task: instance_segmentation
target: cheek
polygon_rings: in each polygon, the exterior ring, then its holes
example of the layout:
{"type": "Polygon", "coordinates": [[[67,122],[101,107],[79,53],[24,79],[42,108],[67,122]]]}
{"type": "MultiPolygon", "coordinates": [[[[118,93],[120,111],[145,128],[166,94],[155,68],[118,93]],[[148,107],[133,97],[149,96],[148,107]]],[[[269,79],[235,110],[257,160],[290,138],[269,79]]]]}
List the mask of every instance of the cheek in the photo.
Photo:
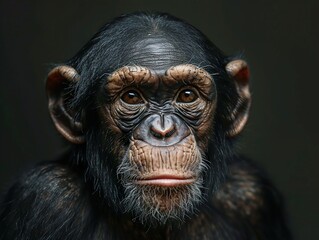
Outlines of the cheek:
{"type": "Polygon", "coordinates": [[[123,133],[117,125],[114,116],[114,114],[112,114],[111,109],[107,104],[106,106],[102,106],[99,112],[98,111],[99,115],[100,122],[102,126],[106,131],[110,131],[112,134],[116,135],[120,135],[123,133]]]}
{"type": "Polygon", "coordinates": [[[108,148],[110,148],[113,155],[120,159],[124,156],[129,145],[128,137],[126,137],[126,136],[117,125],[115,120],[111,113],[110,109],[106,106],[101,108],[99,112],[98,116],[100,120],[100,131],[104,133],[103,134],[101,141],[108,145],[108,148]],[[104,142],[107,138],[108,142],[104,142]]]}
{"type": "Polygon", "coordinates": [[[214,120],[216,109],[216,104],[214,103],[210,103],[203,112],[201,117],[202,119],[200,126],[197,128],[196,135],[198,140],[199,138],[199,148],[202,149],[207,149],[208,145],[209,139],[213,137],[214,120]]]}

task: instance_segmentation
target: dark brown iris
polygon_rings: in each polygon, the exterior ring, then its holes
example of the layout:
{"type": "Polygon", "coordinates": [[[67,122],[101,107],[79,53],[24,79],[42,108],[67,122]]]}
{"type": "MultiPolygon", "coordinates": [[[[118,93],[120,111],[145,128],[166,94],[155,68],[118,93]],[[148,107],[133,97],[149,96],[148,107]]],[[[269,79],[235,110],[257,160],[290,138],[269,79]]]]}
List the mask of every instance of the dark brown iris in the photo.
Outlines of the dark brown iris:
{"type": "Polygon", "coordinates": [[[121,96],[121,98],[125,103],[132,104],[140,104],[144,102],[142,98],[139,93],[133,90],[130,90],[126,92],[121,96]]]}
{"type": "Polygon", "coordinates": [[[179,94],[177,100],[177,102],[185,103],[189,103],[195,101],[198,97],[198,96],[194,91],[189,89],[184,89],[186,90],[182,90],[179,94]]]}

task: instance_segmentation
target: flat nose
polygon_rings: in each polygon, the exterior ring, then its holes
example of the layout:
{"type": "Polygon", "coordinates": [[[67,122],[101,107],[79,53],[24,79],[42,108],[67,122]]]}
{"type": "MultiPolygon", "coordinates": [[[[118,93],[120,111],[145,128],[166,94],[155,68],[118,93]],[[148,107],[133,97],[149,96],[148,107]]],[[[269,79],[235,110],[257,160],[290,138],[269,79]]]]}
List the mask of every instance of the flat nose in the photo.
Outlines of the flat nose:
{"type": "Polygon", "coordinates": [[[173,136],[176,131],[176,129],[175,124],[170,116],[166,117],[165,117],[162,115],[153,120],[153,121],[150,125],[150,132],[152,136],[158,139],[166,139],[172,136],[173,136]]]}
{"type": "Polygon", "coordinates": [[[151,115],[144,120],[135,130],[133,134],[134,139],[141,140],[151,145],[156,146],[168,146],[173,145],[179,142],[190,134],[190,131],[186,124],[177,116],[173,114],[163,114],[155,114],[151,115]]]}

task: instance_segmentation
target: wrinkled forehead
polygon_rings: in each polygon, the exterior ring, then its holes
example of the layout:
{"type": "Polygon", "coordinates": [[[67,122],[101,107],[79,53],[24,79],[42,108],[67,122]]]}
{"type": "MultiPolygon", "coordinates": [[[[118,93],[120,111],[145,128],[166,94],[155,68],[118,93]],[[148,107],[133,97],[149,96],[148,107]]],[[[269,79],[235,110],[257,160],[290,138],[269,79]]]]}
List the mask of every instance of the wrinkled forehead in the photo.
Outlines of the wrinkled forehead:
{"type": "Polygon", "coordinates": [[[127,46],[127,48],[122,56],[122,65],[128,65],[132,66],[134,65],[143,66],[148,68],[159,72],[164,71],[171,67],[192,62],[194,52],[186,50],[182,44],[175,40],[175,41],[164,36],[154,36],[150,34],[145,38],[134,42],[131,46],[127,46]]]}

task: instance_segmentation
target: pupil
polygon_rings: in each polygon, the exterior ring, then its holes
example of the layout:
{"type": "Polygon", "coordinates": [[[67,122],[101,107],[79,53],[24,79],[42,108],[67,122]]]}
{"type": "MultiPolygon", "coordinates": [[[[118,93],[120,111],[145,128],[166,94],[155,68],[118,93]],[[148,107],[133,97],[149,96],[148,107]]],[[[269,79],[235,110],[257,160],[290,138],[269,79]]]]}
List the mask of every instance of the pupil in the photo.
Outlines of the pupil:
{"type": "Polygon", "coordinates": [[[190,97],[191,93],[191,91],[185,91],[184,94],[186,98],[189,97],[190,97]]]}
{"type": "Polygon", "coordinates": [[[134,92],[133,92],[129,92],[128,94],[130,99],[131,97],[131,99],[137,96],[136,95],[134,92]]]}

